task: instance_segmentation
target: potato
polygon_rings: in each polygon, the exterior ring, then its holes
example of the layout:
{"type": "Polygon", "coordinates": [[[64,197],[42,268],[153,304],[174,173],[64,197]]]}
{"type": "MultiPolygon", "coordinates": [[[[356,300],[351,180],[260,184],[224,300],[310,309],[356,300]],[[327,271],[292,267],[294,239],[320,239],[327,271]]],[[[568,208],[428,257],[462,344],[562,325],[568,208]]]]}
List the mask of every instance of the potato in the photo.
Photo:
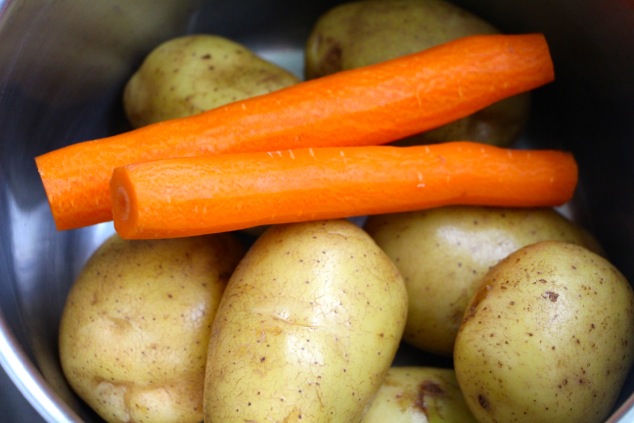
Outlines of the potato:
{"type": "Polygon", "coordinates": [[[220,36],[208,34],[195,34],[168,40],[151,51],[139,68],[128,81],[124,89],[124,110],[133,128],[164,120],[188,116],[232,102],[277,90],[298,83],[299,79],[288,71],[260,57],[243,45],[220,36]]]}
{"type": "Polygon", "coordinates": [[[455,423],[477,423],[467,406],[456,379],[453,369],[429,367],[418,367],[406,366],[404,367],[393,367],[389,370],[382,386],[363,419],[362,423],[455,423]]]}
{"type": "MultiPolygon", "coordinates": [[[[445,0],[362,0],[345,3],[334,7],[321,16],[313,27],[306,44],[305,67],[306,78],[310,79],[387,60],[429,48],[467,35],[499,33],[497,29],[482,19],[445,0]]],[[[517,139],[524,127],[530,110],[530,94],[524,93],[501,101],[469,116],[414,137],[403,140],[398,144],[414,144],[461,140],[477,141],[500,146],[507,146],[517,139]]]]}
{"type": "Polygon", "coordinates": [[[211,323],[230,274],[243,254],[243,248],[230,234],[201,237],[150,241],[124,241],[114,234],[91,257],[71,287],[63,312],[59,333],[59,353],[64,374],[73,390],[107,422],[198,422],[202,420],[204,368],[211,323]]]}
{"type": "Polygon", "coordinates": [[[406,318],[407,300],[403,281],[395,266],[364,231],[347,220],[329,220],[271,226],[257,239],[230,279],[212,327],[205,381],[205,422],[357,422],[380,387],[398,348],[406,318]]]}
{"type": "Polygon", "coordinates": [[[404,336],[405,341],[419,348],[439,355],[448,356],[452,354],[455,337],[470,296],[475,290],[481,277],[497,262],[524,245],[547,239],[562,240],[581,244],[600,252],[597,242],[584,230],[552,209],[522,209],[455,206],[406,213],[369,216],[364,228],[396,264],[405,280],[410,300],[408,318],[404,336]]]}
{"type": "Polygon", "coordinates": [[[634,359],[634,294],[630,285],[621,273],[606,259],[580,246],[559,241],[545,241],[521,248],[494,267],[484,278],[482,284],[471,300],[456,340],[454,358],[456,375],[469,407],[480,422],[559,422],[601,423],[610,413],[634,359]]]}

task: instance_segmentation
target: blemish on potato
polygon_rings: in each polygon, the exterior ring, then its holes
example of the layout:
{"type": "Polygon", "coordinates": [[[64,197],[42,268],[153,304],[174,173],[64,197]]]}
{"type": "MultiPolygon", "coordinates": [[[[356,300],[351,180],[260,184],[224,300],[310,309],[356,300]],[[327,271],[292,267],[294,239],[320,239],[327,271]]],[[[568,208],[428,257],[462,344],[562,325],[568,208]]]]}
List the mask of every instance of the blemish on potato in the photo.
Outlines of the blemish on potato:
{"type": "Polygon", "coordinates": [[[557,302],[559,295],[558,293],[550,291],[547,291],[542,294],[542,296],[543,298],[548,299],[552,302],[557,302]]]}
{"type": "Polygon", "coordinates": [[[478,394],[478,397],[477,397],[479,405],[484,409],[487,410],[489,409],[490,405],[486,396],[482,394],[478,394]]]}

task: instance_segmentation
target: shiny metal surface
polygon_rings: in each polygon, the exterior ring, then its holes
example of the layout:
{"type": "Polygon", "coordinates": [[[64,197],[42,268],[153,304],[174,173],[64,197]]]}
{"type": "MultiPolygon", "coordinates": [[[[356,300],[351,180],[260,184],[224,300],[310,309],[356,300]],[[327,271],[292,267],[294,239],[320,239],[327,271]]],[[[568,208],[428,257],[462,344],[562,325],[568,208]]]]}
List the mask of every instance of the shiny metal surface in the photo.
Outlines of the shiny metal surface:
{"type": "MultiPolygon", "coordinates": [[[[0,0],[0,364],[35,412],[48,422],[99,421],[72,395],[62,376],[56,353],[57,325],[69,285],[91,252],[112,230],[110,223],[64,233],[56,232],[33,161],[34,156],[66,144],[127,130],[120,104],[122,85],[146,52],[165,38],[188,32],[215,32],[238,40],[300,75],[303,61],[301,50],[312,21],[336,1],[302,2],[287,0],[182,1],[114,0],[91,2],[72,0],[41,2],[34,0],[0,0]]],[[[581,182],[578,194],[568,209],[573,217],[597,235],[614,263],[634,282],[634,151],[631,147],[634,134],[634,3],[630,0],[463,0],[458,2],[510,32],[544,31],[552,47],[557,73],[557,83],[536,92],[533,117],[522,141],[526,145],[562,147],[574,151],[581,166],[581,182]]],[[[634,376],[630,376],[619,404],[623,406],[610,421],[632,421],[630,396],[634,390],[634,376]]]]}

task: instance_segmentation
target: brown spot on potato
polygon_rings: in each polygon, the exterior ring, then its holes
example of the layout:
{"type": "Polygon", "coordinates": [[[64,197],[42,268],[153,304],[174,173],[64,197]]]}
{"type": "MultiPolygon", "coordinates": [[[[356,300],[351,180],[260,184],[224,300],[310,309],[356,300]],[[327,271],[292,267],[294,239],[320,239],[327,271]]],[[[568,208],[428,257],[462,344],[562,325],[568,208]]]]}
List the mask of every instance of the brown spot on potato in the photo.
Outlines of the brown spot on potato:
{"type": "Polygon", "coordinates": [[[542,294],[542,297],[548,299],[552,302],[557,302],[559,295],[558,293],[550,291],[547,291],[542,294]]]}
{"type": "Polygon", "coordinates": [[[482,394],[478,394],[478,403],[483,409],[488,410],[489,410],[490,405],[486,396],[482,394]]]}
{"type": "Polygon", "coordinates": [[[417,394],[414,403],[415,406],[427,414],[426,398],[430,397],[434,398],[438,398],[446,394],[440,385],[434,382],[429,380],[425,380],[418,385],[417,394]]]}
{"type": "Polygon", "coordinates": [[[493,287],[489,284],[483,284],[476,292],[471,303],[466,312],[463,318],[463,324],[475,316],[478,305],[487,297],[488,293],[493,287]]]}
{"type": "Polygon", "coordinates": [[[328,39],[325,42],[329,44],[328,50],[325,54],[321,64],[320,68],[315,76],[321,76],[329,74],[337,71],[342,68],[342,47],[336,40],[328,39]]]}

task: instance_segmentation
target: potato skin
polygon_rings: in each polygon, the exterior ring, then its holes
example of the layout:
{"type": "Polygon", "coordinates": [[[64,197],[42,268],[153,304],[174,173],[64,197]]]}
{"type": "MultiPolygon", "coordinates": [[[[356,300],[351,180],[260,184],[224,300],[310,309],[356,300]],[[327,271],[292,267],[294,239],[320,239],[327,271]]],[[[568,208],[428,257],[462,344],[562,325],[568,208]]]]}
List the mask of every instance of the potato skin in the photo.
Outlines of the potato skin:
{"type": "Polygon", "coordinates": [[[75,392],[107,422],[198,422],[202,420],[204,368],[211,323],[230,274],[244,253],[244,247],[229,234],[200,237],[168,240],[126,241],[114,235],[104,242],[87,262],[71,288],[62,315],[59,333],[59,351],[62,367],[67,380],[75,392]]]}
{"type": "Polygon", "coordinates": [[[405,322],[407,301],[403,280],[393,264],[363,230],[346,220],[329,220],[273,226],[266,230],[249,250],[229,281],[212,328],[205,383],[205,420],[212,422],[357,422],[381,384],[397,350],[405,322]]]}
{"type": "Polygon", "coordinates": [[[126,116],[133,127],[139,127],[160,121],[193,115],[228,103],[277,90],[299,82],[299,78],[283,68],[261,58],[245,46],[226,38],[211,34],[194,34],[171,39],[161,44],[149,53],[139,68],[131,77],[124,88],[123,101],[126,116]]]}
{"type": "Polygon", "coordinates": [[[456,335],[469,299],[478,286],[480,278],[496,263],[521,247],[536,242],[550,239],[566,241],[586,246],[596,252],[602,251],[599,244],[589,233],[560,214],[553,209],[521,209],[466,206],[454,206],[407,213],[370,216],[363,227],[395,263],[405,280],[409,297],[408,319],[404,335],[404,341],[423,350],[444,356],[451,356],[456,335]]]}
{"type": "Polygon", "coordinates": [[[634,296],[631,286],[621,273],[605,259],[580,246],[557,241],[544,241],[520,249],[494,267],[484,278],[481,286],[472,299],[457,337],[454,356],[456,376],[471,410],[480,422],[571,422],[596,423],[604,421],[614,404],[634,359],[634,296]]]}
{"type": "Polygon", "coordinates": [[[477,423],[465,402],[453,369],[446,368],[406,366],[404,367],[392,367],[388,372],[380,389],[363,419],[361,423],[455,423],[477,423]]]}
{"type": "MultiPolygon", "coordinates": [[[[309,79],[376,63],[419,51],[462,37],[477,34],[490,34],[499,33],[498,29],[477,16],[445,0],[361,0],[345,2],[330,9],[318,19],[312,29],[306,44],[305,77],[309,79]]],[[[471,115],[440,127],[398,142],[399,146],[460,140],[471,140],[501,146],[508,146],[516,140],[524,128],[530,111],[531,93],[523,93],[501,101],[471,115]]]]}

